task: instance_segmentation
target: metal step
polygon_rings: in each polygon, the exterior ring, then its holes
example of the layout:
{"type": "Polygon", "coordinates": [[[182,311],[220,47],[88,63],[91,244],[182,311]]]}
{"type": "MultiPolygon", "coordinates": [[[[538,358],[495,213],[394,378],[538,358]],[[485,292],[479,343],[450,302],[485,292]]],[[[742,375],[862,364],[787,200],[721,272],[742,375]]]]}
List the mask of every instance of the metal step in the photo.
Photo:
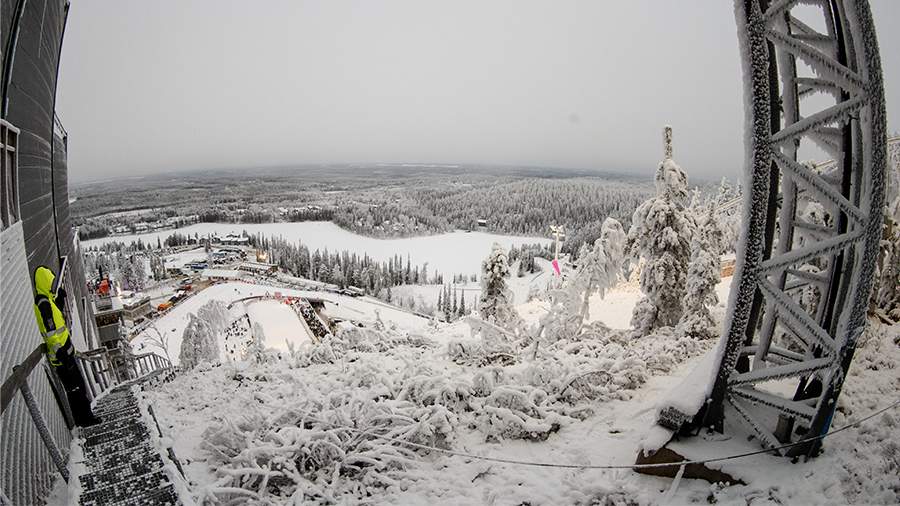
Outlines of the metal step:
{"type": "Polygon", "coordinates": [[[96,402],[94,410],[96,416],[102,420],[100,424],[82,429],[80,442],[87,472],[77,477],[81,486],[78,504],[82,506],[178,505],[182,504],[170,478],[164,469],[165,465],[159,450],[152,440],[154,428],[147,426],[142,416],[140,406],[133,390],[135,385],[144,386],[145,382],[157,382],[169,380],[168,374],[151,374],[137,380],[118,386],[96,402]]]}

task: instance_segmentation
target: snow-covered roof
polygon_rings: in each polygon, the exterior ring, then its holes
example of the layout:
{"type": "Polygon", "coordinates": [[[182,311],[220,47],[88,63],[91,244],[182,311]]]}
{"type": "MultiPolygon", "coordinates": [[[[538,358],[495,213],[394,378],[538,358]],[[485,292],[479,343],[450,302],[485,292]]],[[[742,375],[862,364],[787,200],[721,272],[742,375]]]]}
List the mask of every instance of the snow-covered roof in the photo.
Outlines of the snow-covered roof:
{"type": "Polygon", "coordinates": [[[244,262],[239,265],[239,269],[243,270],[259,272],[266,272],[276,270],[277,266],[275,264],[256,262],[244,262]]]}
{"type": "Polygon", "coordinates": [[[237,270],[208,268],[201,271],[201,276],[205,278],[239,279],[241,279],[244,275],[243,273],[237,270]]]}

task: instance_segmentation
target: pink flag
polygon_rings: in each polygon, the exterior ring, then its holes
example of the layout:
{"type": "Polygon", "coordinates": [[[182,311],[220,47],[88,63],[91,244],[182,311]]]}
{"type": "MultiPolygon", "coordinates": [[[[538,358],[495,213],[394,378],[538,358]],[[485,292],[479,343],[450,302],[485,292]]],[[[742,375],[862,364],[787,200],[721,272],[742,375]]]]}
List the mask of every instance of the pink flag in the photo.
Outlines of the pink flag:
{"type": "Polygon", "coordinates": [[[561,276],[561,273],[559,265],[557,259],[553,259],[551,263],[557,275],[561,276]]]}

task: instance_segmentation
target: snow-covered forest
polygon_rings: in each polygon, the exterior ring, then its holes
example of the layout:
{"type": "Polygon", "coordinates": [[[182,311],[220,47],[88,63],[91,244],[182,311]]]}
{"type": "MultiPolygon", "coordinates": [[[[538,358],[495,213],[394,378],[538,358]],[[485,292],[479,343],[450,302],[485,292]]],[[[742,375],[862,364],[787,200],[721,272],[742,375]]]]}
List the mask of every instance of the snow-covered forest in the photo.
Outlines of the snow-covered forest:
{"type": "MultiPolygon", "coordinates": [[[[631,176],[551,169],[508,169],[488,167],[465,167],[424,172],[400,168],[378,168],[363,171],[370,177],[362,178],[351,172],[309,168],[300,173],[285,171],[261,171],[258,180],[245,181],[227,173],[184,174],[174,180],[104,183],[72,190],[78,197],[72,207],[82,240],[123,233],[179,227],[191,222],[250,223],[313,221],[331,221],[350,231],[372,237],[409,237],[452,231],[480,229],[505,234],[544,235],[551,224],[566,223],[574,233],[566,243],[563,250],[574,254],[582,243],[596,238],[596,222],[612,216],[627,225],[634,207],[652,193],[652,185],[631,176]],[[149,200],[160,207],[146,207],[149,200]]],[[[704,185],[704,191],[711,191],[714,185],[704,185]]]]}

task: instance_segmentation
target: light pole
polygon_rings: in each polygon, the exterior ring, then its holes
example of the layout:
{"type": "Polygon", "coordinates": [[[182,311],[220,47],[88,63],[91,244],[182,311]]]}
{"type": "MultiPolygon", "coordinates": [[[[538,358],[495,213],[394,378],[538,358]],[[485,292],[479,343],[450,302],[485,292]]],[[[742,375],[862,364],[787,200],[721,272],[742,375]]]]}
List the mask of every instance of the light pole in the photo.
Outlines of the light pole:
{"type": "Polygon", "coordinates": [[[565,239],[565,232],[563,226],[550,225],[550,230],[551,234],[553,234],[555,242],[555,247],[554,260],[551,262],[557,275],[561,277],[561,270],[559,266],[558,259],[560,247],[560,239],[565,239]]]}

